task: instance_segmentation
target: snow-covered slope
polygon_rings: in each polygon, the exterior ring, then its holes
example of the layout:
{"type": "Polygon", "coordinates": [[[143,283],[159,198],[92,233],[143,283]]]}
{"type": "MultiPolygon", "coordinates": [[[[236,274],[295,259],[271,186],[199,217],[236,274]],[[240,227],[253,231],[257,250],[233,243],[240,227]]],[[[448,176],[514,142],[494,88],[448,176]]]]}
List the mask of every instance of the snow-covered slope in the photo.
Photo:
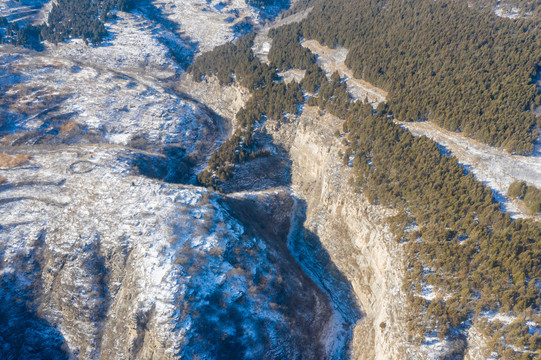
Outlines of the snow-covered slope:
{"type": "Polygon", "coordinates": [[[47,12],[49,0],[0,0],[0,16],[6,17],[10,21],[17,22],[19,26],[23,26],[28,23],[40,23],[45,19],[47,12]]]}
{"type": "Polygon", "coordinates": [[[165,83],[157,80],[150,75],[139,71],[117,71],[95,64],[17,50],[9,46],[4,46],[4,54],[0,54],[2,73],[0,77],[0,87],[3,91],[0,98],[4,105],[0,111],[0,119],[5,119],[1,127],[5,137],[0,141],[4,144],[49,144],[81,142],[104,142],[116,144],[157,148],[162,145],[182,147],[189,155],[197,150],[201,155],[208,154],[226,134],[221,118],[202,105],[186,99],[168,90],[165,83]]]}
{"type": "Polygon", "coordinates": [[[327,358],[327,326],[337,327],[334,313],[325,295],[303,272],[287,250],[286,241],[293,202],[287,194],[279,191],[259,195],[256,201],[242,197],[224,198],[197,187],[166,184],[140,176],[133,168],[134,151],[115,149],[105,146],[74,147],[50,150],[29,149],[30,162],[0,172],[8,180],[0,186],[0,279],[3,285],[0,294],[5,311],[0,322],[1,358],[9,358],[44,350],[25,335],[38,323],[48,330],[37,334],[51,350],[84,359],[155,358],[192,358],[196,354],[202,359],[219,357],[262,358],[327,358]],[[21,301],[26,304],[27,312],[42,320],[18,322],[16,308],[21,301]],[[266,229],[264,224],[268,221],[276,226],[266,229]],[[255,210],[258,200],[266,204],[255,210]]]}

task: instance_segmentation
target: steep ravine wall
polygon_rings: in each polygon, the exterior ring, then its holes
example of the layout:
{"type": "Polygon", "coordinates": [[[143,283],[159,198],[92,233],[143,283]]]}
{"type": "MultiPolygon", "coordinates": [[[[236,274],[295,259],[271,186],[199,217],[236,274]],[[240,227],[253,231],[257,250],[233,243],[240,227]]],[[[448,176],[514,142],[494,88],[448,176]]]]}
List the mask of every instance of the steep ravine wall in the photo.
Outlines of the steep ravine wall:
{"type": "Polygon", "coordinates": [[[333,262],[352,285],[356,297],[364,313],[355,327],[352,343],[352,359],[402,359],[408,357],[405,334],[405,324],[403,319],[405,296],[401,291],[404,270],[402,256],[403,246],[393,240],[393,236],[385,227],[385,218],[393,213],[381,206],[372,206],[363,195],[355,192],[348,181],[352,175],[351,168],[343,164],[339,152],[343,151],[342,139],[334,135],[336,130],[342,128],[342,121],[330,115],[321,115],[317,108],[307,107],[299,118],[285,125],[270,121],[266,123],[265,130],[273,136],[275,143],[284,147],[289,153],[292,163],[292,188],[294,195],[306,203],[305,229],[317,236],[333,262]]]}

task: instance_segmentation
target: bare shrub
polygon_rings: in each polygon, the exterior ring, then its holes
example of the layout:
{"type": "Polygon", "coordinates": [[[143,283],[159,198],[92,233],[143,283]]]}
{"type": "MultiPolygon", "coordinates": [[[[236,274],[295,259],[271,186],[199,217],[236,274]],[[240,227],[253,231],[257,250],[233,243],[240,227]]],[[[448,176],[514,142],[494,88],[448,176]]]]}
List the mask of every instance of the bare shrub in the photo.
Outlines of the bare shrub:
{"type": "Polygon", "coordinates": [[[73,121],[68,121],[64,123],[63,123],[60,128],[60,133],[68,133],[72,131],[77,128],[78,128],[79,124],[77,122],[73,121]]]}
{"type": "Polygon", "coordinates": [[[30,155],[26,154],[21,154],[13,156],[12,155],[4,154],[0,154],[0,168],[11,168],[22,164],[28,161],[30,157],[30,155]]]}

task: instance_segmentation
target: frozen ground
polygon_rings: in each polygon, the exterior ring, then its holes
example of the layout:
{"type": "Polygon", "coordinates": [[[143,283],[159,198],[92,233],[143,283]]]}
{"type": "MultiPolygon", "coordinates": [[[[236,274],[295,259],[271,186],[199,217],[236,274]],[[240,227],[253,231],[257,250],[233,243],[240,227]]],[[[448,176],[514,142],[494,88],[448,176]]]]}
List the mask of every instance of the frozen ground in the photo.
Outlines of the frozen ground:
{"type": "Polygon", "coordinates": [[[127,13],[117,12],[118,19],[105,23],[109,34],[102,45],[96,46],[88,46],[80,39],[74,39],[66,43],[61,43],[57,45],[48,44],[47,49],[50,57],[63,58],[84,62],[89,62],[101,67],[105,67],[111,70],[130,70],[137,71],[142,74],[147,74],[160,78],[171,76],[181,70],[171,57],[170,50],[164,43],[163,39],[169,39],[168,44],[174,44],[179,49],[186,45],[180,38],[162,25],[148,19],[141,12],[127,13]]]}
{"type": "Polygon", "coordinates": [[[495,7],[494,12],[497,16],[505,18],[513,19],[524,18],[531,16],[531,13],[524,12],[519,8],[510,5],[504,4],[495,7]]]}
{"type": "Polygon", "coordinates": [[[287,249],[287,233],[293,211],[293,198],[282,190],[221,196],[199,187],[161,182],[173,171],[181,178],[194,166],[204,166],[207,157],[229,133],[231,127],[224,118],[246,101],[246,91],[232,87],[216,97],[212,95],[222,90],[207,83],[188,92],[189,80],[181,84],[182,65],[174,62],[172,55],[190,56],[195,40],[202,52],[237,37],[245,27],[258,23],[270,13],[260,14],[241,0],[220,2],[158,1],[131,13],[118,12],[118,19],[106,24],[109,35],[101,46],[86,46],[78,39],[57,46],[50,44],[40,53],[5,45],[0,47],[0,153],[29,155],[29,161],[0,168],[0,345],[0,358],[31,358],[43,353],[54,359],[194,358],[213,359],[218,354],[224,358],[294,358],[321,359],[346,351],[349,327],[345,326],[322,290],[306,274],[287,249]],[[183,149],[169,160],[168,149],[183,149]],[[184,154],[191,156],[184,164],[184,154]]]}
{"type": "Polygon", "coordinates": [[[86,142],[105,142],[122,145],[152,146],[171,145],[183,147],[189,154],[196,150],[207,153],[225,136],[220,119],[200,104],[184,99],[164,88],[163,84],[142,71],[128,70],[119,71],[80,61],[22,51],[17,54],[12,47],[4,47],[4,53],[0,55],[2,71],[0,85],[4,91],[1,97],[5,105],[0,111],[0,115],[9,120],[3,123],[3,144],[13,144],[56,143],[64,136],[74,137],[68,133],[77,129],[86,142]],[[70,122],[75,125],[66,127],[70,122]]]}
{"type": "Polygon", "coordinates": [[[462,164],[480,180],[493,189],[497,201],[501,202],[503,210],[509,212],[512,217],[529,217],[527,210],[522,208],[517,202],[511,201],[505,195],[510,184],[516,180],[523,180],[541,189],[541,154],[538,147],[532,156],[511,155],[505,151],[481,143],[454,132],[447,131],[430,122],[398,122],[401,126],[409,130],[413,135],[418,136],[424,135],[432,139],[452,153],[458,160],[462,164]]]}
{"type": "Polygon", "coordinates": [[[0,0],[0,16],[6,17],[10,21],[16,22],[21,26],[22,26],[28,23],[40,23],[45,19],[49,8],[48,4],[49,0],[23,0],[19,1],[13,0],[0,0]]]}

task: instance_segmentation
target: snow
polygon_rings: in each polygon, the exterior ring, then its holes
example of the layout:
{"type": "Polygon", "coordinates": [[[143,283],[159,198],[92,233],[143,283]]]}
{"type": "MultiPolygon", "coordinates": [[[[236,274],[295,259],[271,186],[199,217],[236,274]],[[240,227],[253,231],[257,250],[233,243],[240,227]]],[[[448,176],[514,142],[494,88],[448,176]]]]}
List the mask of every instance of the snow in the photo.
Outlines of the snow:
{"type": "Polygon", "coordinates": [[[197,42],[199,51],[203,53],[211,50],[217,46],[232,41],[238,37],[238,33],[235,28],[241,25],[245,22],[253,24],[259,22],[260,17],[258,11],[247,4],[246,0],[232,0],[221,2],[225,6],[217,7],[212,5],[210,1],[202,0],[154,0],[153,3],[169,21],[180,24],[180,31],[191,41],[197,42]]]}
{"type": "MultiPolygon", "coordinates": [[[[109,319],[119,316],[135,319],[139,314],[153,310],[154,321],[151,329],[159,342],[167,345],[167,354],[175,355],[184,343],[186,353],[198,348],[197,320],[179,313],[179,304],[184,303],[196,314],[206,308],[210,295],[220,292],[228,308],[236,304],[237,299],[243,296],[243,311],[251,314],[243,320],[246,327],[256,329],[258,321],[279,326],[285,321],[279,307],[275,309],[265,293],[259,291],[250,295],[249,286],[255,286],[240,266],[234,266],[225,259],[225,249],[240,247],[240,265],[273,277],[277,267],[269,261],[261,238],[243,238],[244,228],[206,189],[166,184],[136,175],[126,159],[137,155],[132,149],[114,149],[100,144],[83,148],[73,146],[61,150],[31,151],[30,166],[0,170],[0,174],[9,180],[0,197],[0,213],[1,225],[0,240],[3,263],[2,273],[13,272],[23,254],[32,257],[35,252],[47,252],[49,260],[42,264],[45,271],[42,280],[46,289],[49,277],[58,278],[62,287],[58,302],[44,303],[42,310],[50,322],[57,324],[71,351],[81,351],[82,338],[96,345],[102,331],[110,331],[112,324],[99,322],[104,300],[99,278],[103,275],[95,263],[104,260],[118,288],[116,292],[110,288],[110,293],[115,299],[108,309],[109,319]],[[117,274],[113,269],[123,262],[111,263],[106,257],[125,252],[126,268],[117,274]],[[82,160],[94,165],[82,173],[72,171],[82,160]],[[75,318],[67,318],[62,303],[69,301],[71,309],[79,315],[75,318]],[[132,294],[128,313],[122,313],[122,304],[128,293],[132,294]],[[46,233],[43,245],[35,245],[35,239],[46,233]]],[[[21,287],[25,276],[32,282],[31,275],[19,273],[21,287]]],[[[230,324],[224,324],[223,332],[234,331],[230,324]]],[[[93,358],[92,349],[82,356],[93,358]]],[[[272,346],[279,348],[280,335],[272,346]]],[[[338,325],[333,321],[331,325],[338,332],[338,325]]]]}
{"type": "Polygon", "coordinates": [[[0,0],[0,16],[8,18],[9,21],[17,22],[19,26],[23,26],[28,23],[32,23],[36,24],[41,22],[45,18],[46,12],[49,7],[48,4],[48,0],[28,0],[24,1],[4,0],[0,0]]]}
{"type": "Polygon", "coordinates": [[[521,9],[513,6],[505,5],[499,5],[495,7],[494,12],[498,17],[513,19],[524,18],[531,16],[531,13],[525,13],[521,14],[521,9]]]}
{"type": "MultiPolygon", "coordinates": [[[[35,311],[57,330],[72,353],[85,360],[98,358],[102,349],[117,353],[115,358],[128,358],[140,335],[164,349],[165,355],[189,358],[194,352],[207,360],[215,355],[213,340],[228,334],[249,345],[247,357],[260,358],[268,351],[278,358],[291,358],[300,351],[318,347],[321,339],[325,351],[337,358],[346,352],[353,320],[359,318],[340,295],[347,283],[333,293],[337,281],[315,258],[304,264],[316,281],[309,281],[282,244],[249,232],[224,204],[224,197],[195,186],[169,184],[142,176],[133,165],[140,156],[162,156],[158,151],[167,144],[182,147],[189,153],[204,153],[222,140],[228,128],[198,103],[176,92],[175,83],[183,69],[172,60],[173,51],[191,51],[194,41],[202,52],[239,37],[239,25],[257,25],[264,16],[241,0],[224,1],[222,5],[204,1],[161,0],[132,13],[118,13],[118,19],[106,24],[110,34],[101,46],[88,46],[76,38],[58,45],[46,44],[46,52],[38,53],[9,46],[0,46],[0,86],[7,104],[0,112],[12,121],[0,140],[2,151],[28,153],[31,161],[17,167],[0,169],[0,175],[8,180],[0,185],[0,274],[16,274],[13,287],[0,289],[0,297],[13,292],[39,307],[35,311]],[[173,24],[169,24],[149,12],[152,5],[173,24]],[[323,285],[333,301],[334,310],[316,284],[323,285]],[[145,139],[144,150],[137,150],[135,140],[145,139]],[[293,310],[286,304],[303,304],[293,310]],[[68,135],[75,127],[77,135],[68,135]]],[[[257,194],[257,199],[271,202],[277,191],[257,194]]],[[[251,194],[235,194],[240,201],[251,194]]]]}
{"type": "Polygon", "coordinates": [[[420,354],[424,354],[423,359],[432,360],[440,359],[444,358],[449,348],[450,344],[447,340],[442,341],[436,336],[431,335],[425,338],[425,343],[420,346],[420,354]]]}
{"type": "Polygon", "coordinates": [[[433,285],[425,284],[424,284],[422,288],[420,296],[429,301],[430,301],[436,298],[436,294],[437,295],[435,291],[433,285]]]}
{"type": "Polygon", "coordinates": [[[118,19],[105,23],[109,34],[103,43],[97,46],[88,46],[80,39],[72,39],[66,43],[54,44],[47,44],[47,49],[52,57],[60,57],[80,62],[89,62],[98,65],[102,68],[134,70],[139,72],[143,69],[150,70],[154,76],[162,78],[173,75],[182,69],[172,60],[169,48],[163,43],[162,38],[167,38],[177,42],[178,48],[184,45],[180,39],[176,39],[176,36],[160,24],[149,20],[140,12],[129,13],[117,12],[118,19]]]}
{"type": "MultiPolygon", "coordinates": [[[[189,154],[197,148],[197,140],[211,139],[210,143],[224,135],[215,129],[218,125],[208,112],[195,102],[185,100],[163,87],[162,83],[140,70],[111,70],[100,65],[88,64],[55,56],[43,55],[31,55],[24,52],[5,59],[3,66],[5,70],[2,76],[9,87],[7,94],[13,94],[16,98],[13,104],[6,111],[10,111],[15,124],[13,131],[36,131],[51,124],[50,116],[68,116],[70,120],[82,126],[87,134],[92,130],[110,144],[126,145],[137,136],[143,137],[147,142],[157,144],[172,144],[184,147],[189,154]],[[33,106],[43,110],[30,117],[26,115],[33,106]],[[25,96],[16,96],[22,93],[29,93],[25,96]]],[[[93,49],[85,46],[85,51],[92,53],[93,49]]]]}

